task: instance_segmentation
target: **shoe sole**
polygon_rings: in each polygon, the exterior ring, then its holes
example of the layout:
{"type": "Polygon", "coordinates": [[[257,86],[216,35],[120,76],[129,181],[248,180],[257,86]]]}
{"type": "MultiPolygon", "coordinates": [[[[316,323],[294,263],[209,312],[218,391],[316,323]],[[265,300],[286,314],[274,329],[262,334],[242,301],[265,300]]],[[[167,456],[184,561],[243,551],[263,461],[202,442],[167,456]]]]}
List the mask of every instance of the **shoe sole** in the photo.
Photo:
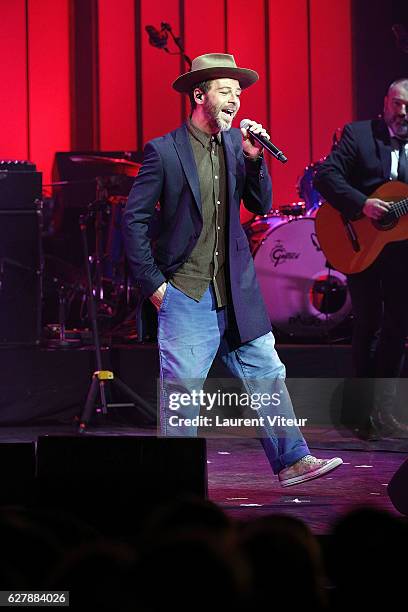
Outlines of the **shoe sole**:
{"type": "Polygon", "coordinates": [[[340,458],[334,458],[329,460],[327,464],[315,470],[313,470],[302,475],[290,478],[286,480],[280,481],[281,487],[286,487],[291,486],[305,482],[322,476],[333,470],[342,464],[343,464],[343,460],[340,458]]]}

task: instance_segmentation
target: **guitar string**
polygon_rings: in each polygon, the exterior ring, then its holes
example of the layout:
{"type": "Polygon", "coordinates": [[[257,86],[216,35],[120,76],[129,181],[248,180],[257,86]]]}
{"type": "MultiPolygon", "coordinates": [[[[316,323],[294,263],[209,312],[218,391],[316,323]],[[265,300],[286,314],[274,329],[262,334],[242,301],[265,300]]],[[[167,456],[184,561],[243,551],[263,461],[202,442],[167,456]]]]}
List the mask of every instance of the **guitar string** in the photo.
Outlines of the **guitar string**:
{"type": "Polygon", "coordinates": [[[396,217],[400,217],[408,212],[408,198],[406,198],[402,200],[393,204],[390,212],[396,216],[396,217]]]}
{"type": "Polygon", "coordinates": [[[408,202],[408,198],[406,198],[397,202],[393,203],[392,207],[398,207],[402,205],[403,206],[407,204],[408,202]]]}

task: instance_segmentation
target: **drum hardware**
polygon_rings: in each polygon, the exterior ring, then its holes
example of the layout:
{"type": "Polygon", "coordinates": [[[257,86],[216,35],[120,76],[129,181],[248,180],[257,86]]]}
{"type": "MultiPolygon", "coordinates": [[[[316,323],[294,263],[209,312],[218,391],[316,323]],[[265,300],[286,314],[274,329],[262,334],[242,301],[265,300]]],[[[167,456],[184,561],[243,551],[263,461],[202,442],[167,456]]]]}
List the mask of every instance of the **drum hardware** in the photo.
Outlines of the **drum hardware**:
{"type": "Polygon", "coordinates": [[[93,374],[85,405],[80,417],[78,431],[83,434],[87,428],[93,412],[98,409],[95,405],[98,394],[100,399],[100,404],[99,411],[106,415],[108,412],[108,408],[125,407],[138,407],[144,416],[150,420],[156,416],[155,411],[146,401],[118,378],[114,375],[113,371],[103,370],[101,351],[101,346],[98,327],[94,288],[92,280],[87,235],[87,220],[86,215],[81,215],[80,220],[80,227],[87,284],[88,312],[90,316],[93,342],[95,353],[96,369],[93,374]],[[114,387],[131,401],[118,403],[108,402],[106,394],[106,388],[111,382],[114,387]]]}
{"type": "Polygon", "coordinates": [[[85,288],[83,274],[72,265],[54,256],[46,255],[44,259],[44,288],[43,319],[45,325],[43,329],[43,341],[46,346],[52,348],[63,348],[76,347],[79,343],[83,343],[89,330],[78,329],[74,326],[84,324],[83,311],[84,307],[83,302],[85,288]]]}
{"type": "Polygon", "coordinates": [[[71,296],[72,287],[67,287],[63,284],[58,285],[58,302],[59,306],[58,310],[59,314],[59,321],[57,326],[54,326],[54,329],[48,327],[49,333],[59,334],[57,338],[51,338],[47,340],[46,344],[48,348],[70,348],[77,347],[82,344],[81,339],[78,335],[74,336],[72,334],[67,334],[66,326],[67,308],[67,299],[69,300],[71,296]]]}
{"type": "MultiPolygon", "coordinates": [[[[95,168],[99,175],[95,177],[96,187],[96,200],[87,206],[86,215],[81,215],[80,222],[80,228],[84,224],[94,231],[94,251],[89,257],[89,262],[92,266],[92,284],[98,319],[107,328],[117,325],[117,317],[122,301],[127,307],[129,300],[129,282],[127,268],[125,262],[123,242],[120,228],[122,212],[128,197],[119,194],[122,188],[121,179],[128,177],[135,177],[140,169],[141,164],[127,160],[93,155],[72,155],[69,160],[90,168],[95,168]]],[[[85,304],[90,301],[84,300],[85,304]]]]}
{"type": "Polygon", "coordinates": [[[317,162],[312,163],[305,168],[303,175],[298,178],[296,186],[299,196],[305,203],[305,212],[306,216],[311,216],[315,215],[323,200],[321,194],[314,188],[313,181],[317,170],[323,161],[322,159],[317,162]]]}
{"type": "Polygon", "coordinates": [[[290,204],[282,205],[279,209],[279,213],[284,216],[295,217],[304,216],[306,213],[306,206],[304,202],[294,202],[290,204]]]}
{"type": "MultiPolygon", "coordinates": [[[[94,237],[94,252],[89,255],[89,263],[92,268],[91,276],[97,316],[104,328],[109,327],[109,323],[116,314],[117,304],[123,289],[123,280],[120,276],[118,266],[113,263],[109,247],[109,236],[112,223],[112,203],[108,192],[109,180],[104,177],[97,177],[97,199],[88,205],[86,214],[80,216],[80,229],[84,224],[88,232],[93,229],[94,237]]],[[[85,299],[86,289],[82,292],[84,297],[82,304],[81,319],[90,318],[89,310],[85,314],[85,307],[89,305],[89,300],[85,299]]]]}
{"type": "Polygon", "coordinates": [[[127,200],[127,195],[141,165],[127,159],[125,153],[123,160],[119,153],[104,157],[97,154],[67,153],[66,159],[71,168],[72,178],[68,175],[66,180],[55,180],[43,186],[54,190],[55,203],[50,198],[50,221],[43,235],[48,260],[45,266],[47,289],[44,295],[43,310],[45,314],[45,325],[49,324],[51,328],[44,328],[44,335],[58,340],[60,333],[59,322],[59,285],[66,287],[65,306],[65,337],[70,337],[74,327],[86,335],[89,322],[88,304],[79,227],[79,217],[81,213],[87,217],[87,236],[90,253],[94,295],[97,302],[97,314],[101,331],[107,338],[111,329],[119,324],[119,316],[125,316],[123,308],[128,306],[130,290],[124,255],[124,249],[120,228],[122,211],[127,200]],[[87,187],[85,199],[65,200],[61,195],[68,189],[87,187]]]}

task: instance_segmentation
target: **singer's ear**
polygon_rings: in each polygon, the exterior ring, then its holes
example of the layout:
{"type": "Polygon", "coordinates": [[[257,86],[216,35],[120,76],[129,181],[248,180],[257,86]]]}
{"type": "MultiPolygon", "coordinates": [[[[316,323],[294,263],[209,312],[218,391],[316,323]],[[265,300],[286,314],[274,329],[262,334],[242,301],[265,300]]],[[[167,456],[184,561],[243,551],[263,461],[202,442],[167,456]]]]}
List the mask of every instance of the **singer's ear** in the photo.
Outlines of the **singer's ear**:
{"type": "Polygon", "coordinates": [[[203,93],[200,89],[196,88],[194,91],[194,98],[197,100],[195,101],[199,100],[202,104],[203,97],[204,95],[203,93]]]}

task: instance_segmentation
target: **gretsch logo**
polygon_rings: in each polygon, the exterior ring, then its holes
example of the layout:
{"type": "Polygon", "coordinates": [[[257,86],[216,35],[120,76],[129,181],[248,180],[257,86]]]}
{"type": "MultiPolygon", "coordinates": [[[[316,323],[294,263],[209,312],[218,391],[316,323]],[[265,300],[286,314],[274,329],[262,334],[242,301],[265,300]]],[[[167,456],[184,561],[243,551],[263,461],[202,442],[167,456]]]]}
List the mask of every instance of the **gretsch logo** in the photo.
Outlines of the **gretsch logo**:
{"type": "Polygon", "coordinates": [[[300,256],[300,252],[293,252],[287,251],[281,241],[277,241],[275,246],[273,248],[270,253],[270,260],[276,268],[279,264],[283,264],[290,260],[297,260],[300,256]]]}

